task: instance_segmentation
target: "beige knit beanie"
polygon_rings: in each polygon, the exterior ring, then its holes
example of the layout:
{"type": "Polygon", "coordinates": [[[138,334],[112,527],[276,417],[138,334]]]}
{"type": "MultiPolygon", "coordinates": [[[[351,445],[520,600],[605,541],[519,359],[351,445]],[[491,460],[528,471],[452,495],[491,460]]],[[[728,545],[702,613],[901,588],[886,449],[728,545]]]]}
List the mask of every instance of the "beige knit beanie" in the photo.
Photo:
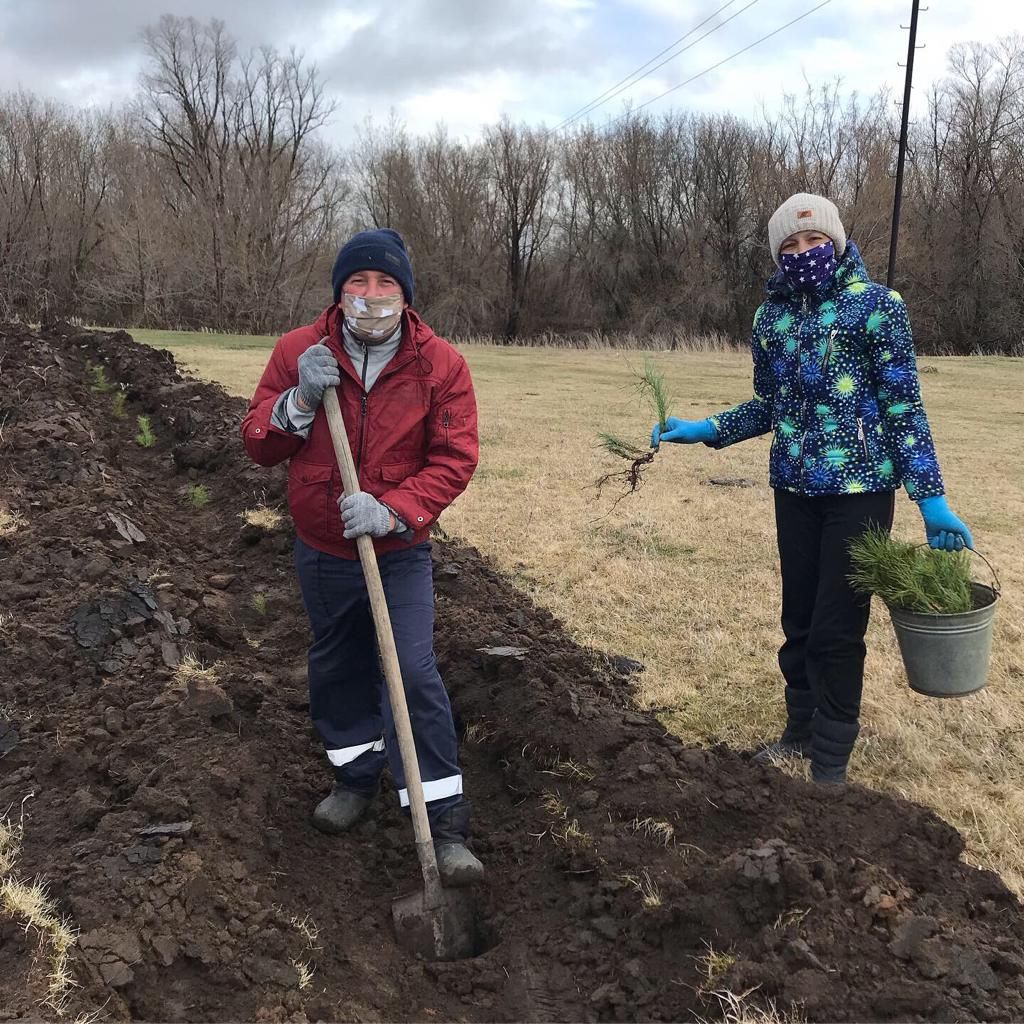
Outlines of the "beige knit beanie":
{"type": "Polygon", "coordinates": [[[806,193],[797,193],[785,201],[770,218],[768,228],[770,249],[774,261],[778,266],[780,249],[787,238],[800,231],[816,230],[828,235],[835,244],[836,257],[841,258],[846,248],[846,234],[836,205],[825,197],[806,193]]]}

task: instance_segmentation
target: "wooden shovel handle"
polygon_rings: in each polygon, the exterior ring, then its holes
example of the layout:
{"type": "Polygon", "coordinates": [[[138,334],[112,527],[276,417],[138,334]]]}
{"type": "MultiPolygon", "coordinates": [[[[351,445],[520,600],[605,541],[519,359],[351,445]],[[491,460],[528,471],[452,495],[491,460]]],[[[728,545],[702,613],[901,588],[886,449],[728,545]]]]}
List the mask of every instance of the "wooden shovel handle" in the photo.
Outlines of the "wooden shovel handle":
{"type": "MultiPolygon", "coordinates": [[[[369,597],[383,672],[389,695],[406,783],[418,856],[424,879],[426,907],[441,906],[443,894],[431,832],[403,681],[388,608],[372,538],[365,535],[357,538],[356,542],[369,597]]],[[[358,477],[336,391],[333,387],[325,389],[323,402],[346,497],[359,490],[358,477]]]]}

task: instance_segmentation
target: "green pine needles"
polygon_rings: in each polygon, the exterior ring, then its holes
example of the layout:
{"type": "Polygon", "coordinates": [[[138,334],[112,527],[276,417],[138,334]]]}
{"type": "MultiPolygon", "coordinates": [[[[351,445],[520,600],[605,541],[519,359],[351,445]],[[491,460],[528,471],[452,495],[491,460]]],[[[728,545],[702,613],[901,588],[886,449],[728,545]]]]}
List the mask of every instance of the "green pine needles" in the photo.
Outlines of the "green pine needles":
{"type": "Polygon", "coordinates": [[[650,359],[645,360],[644,372],[640,378],[638,386],[641,396],[647,400],[652,410],[656,415],[660,428],[664,431],[669,412],[669,407],[672,401],[664,375],[657,368],[650,359]]]}
{"type": "Polygon", "coordinates": [[[874,528],[850,542],[849,548],[853,570],[849,578],[855,589],[862,593],[877,595],[889,606],[912,612],[939,614],[955,614],[973,610],[975,606],[970,557],[966,551],[951,553],[896,540],[881,528],[874,528]]]}
{"type": "Polygon", "coordinates": [[[200,509],[208,505],[211,499],[211,495],[209,490],[204,484],[195,484],[187,487],[185,491],[185,499],[193,508],[200,509]]]}
{"type": "Polygon", "coordinates": [[[644,455],[648,454],[649,450],[645,450],[624,439],[608,433],[599,433],[600,447],[612,456],[625,460],[632,460],[644,455]]]}
{"type": "Polygon", "coordinates": [[[148,448],[154,446],[156,442],[156,437],[152,430],[150,419],[147,416],[141,415],[137,417],[138,433],[135,438],[137,444],[143,447],[148,448]]]}
{"type": "MultiPolygon", "coordinates": [[[[625,494],[632,494],[641,486],[643,469],[653,461],[658,449],[642,446],[613,434],[603,432],[598,435],[599,447],[612,457],[629,463],[628,467],[608,473],[595,483],[599,491],[609,482],[617,480],[625,484],[625,494]]],[[[656,417],[661,429],[665,429],[671,399],[665,378],[651,360],[646,359],[643,374],[638,377],[637,386],[639,393],[656,417]]]]}
{"type": "Polygon", "coordinates": [[[86,366],[87,373],[90,378],[90,389],[94,391],[103,393],[112,390],[112,385],[107,378],[104,366],[93,364],[87,361],[86,366]]]}

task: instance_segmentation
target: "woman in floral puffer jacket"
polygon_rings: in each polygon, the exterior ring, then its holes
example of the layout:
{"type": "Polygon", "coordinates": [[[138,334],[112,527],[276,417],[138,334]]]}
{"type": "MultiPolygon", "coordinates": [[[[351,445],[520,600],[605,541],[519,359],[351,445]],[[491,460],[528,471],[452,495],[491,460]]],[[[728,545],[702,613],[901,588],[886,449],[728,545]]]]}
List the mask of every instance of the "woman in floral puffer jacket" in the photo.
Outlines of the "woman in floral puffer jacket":
{"type": "Polygon", "coordinates": [[[769,243],[778,269],[767,285],[768,298],[756,312],[753,330],[754,398],[699,422],[669,418],[664,432],[655,427],[651,442],[703,443],[718,449],[773,430],[770,466],[782,576],[782,624],[785,637],[778,659],[786,684],[787,725],[781,737],[754,757],[763,764],[781,756],[810,757],[812,776],[819,783],[843,783],[858,730],[870,601],[850,587],[848,543],[873,525],[891,529],[895,492],[901,485],[919,506],[930,546],[954,551],[974,545],[968,528],[949,509],[928,421],[922,403],[908,313],[900,294],[871,281],[855,244],[847,241],[837,208],[825,197],[800,193],[785,201],[769,221],[769,243]]]}

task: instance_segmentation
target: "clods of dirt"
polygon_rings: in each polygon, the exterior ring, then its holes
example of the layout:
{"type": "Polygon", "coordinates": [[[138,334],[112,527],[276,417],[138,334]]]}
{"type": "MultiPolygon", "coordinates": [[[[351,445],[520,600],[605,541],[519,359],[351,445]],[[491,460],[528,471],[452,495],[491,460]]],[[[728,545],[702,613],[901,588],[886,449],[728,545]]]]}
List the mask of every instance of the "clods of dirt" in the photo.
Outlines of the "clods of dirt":
{"type": "MultiPolygon", "coordinates": [[[[15,879],[42,879],[79,936],[70,953],[69,1015],[101,1009],[108,1020],[675,1020],[721,1016],[720,991],[815,1020],[1024,1020],[1024,913],[997,876],[964,864],[962,837],[928,810],[856,787],[829,792],[752,763],[736,751],[690,747],[632,705],[627,677],[640,668],[575,646],[552,615],[534,606],[470,547],[436,541],[436,650],[462,729],[466,788],[475,806],[475,847],[489,871],[480,898],[490,948],[470,962],[433,964],[406,959],[391,937],[390,899],[419,887],[410,827],[389,784],[369,816],[344,838],[322,836],[309,825],[309,812],[330,782],[309,722],[303,659],[309,632],[291,567],[289,520],[239,518],[260,504],[284,510],[284,475],[249,464],[237,434],[245,403],[179,372],[170,355],[136,344],[127,334],[0,325],[0,508],[19,515],[0,541],[0,809],[24,828],[15,879]],[[137,416],[148,416],[155,444],[140,446],[137,416]],[[196,483],[209,491],[205,505],[187,499],[196,483]]],[[[0,915],[0,1010],[10,1019],[49,1017],[48,937],[9,912],[0,915]]]]}

